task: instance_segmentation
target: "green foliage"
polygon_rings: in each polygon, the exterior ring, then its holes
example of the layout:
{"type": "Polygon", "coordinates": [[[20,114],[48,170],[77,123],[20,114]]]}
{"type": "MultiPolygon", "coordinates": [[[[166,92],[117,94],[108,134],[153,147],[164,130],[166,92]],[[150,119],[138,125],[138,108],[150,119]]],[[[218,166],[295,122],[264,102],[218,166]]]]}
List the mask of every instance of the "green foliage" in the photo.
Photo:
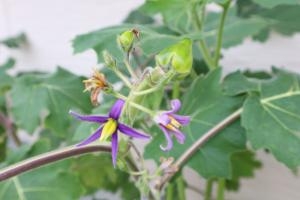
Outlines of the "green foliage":
{"type": "MultiPolygon", "coordinates": [[[[162,132],[158,132],[154,139],[145,149],[145,157],[157,160],[162,156],[168,157],[171,156],[176,159],[194,143],[199,138],[218,123],[227,117],[241,106],[244,98],[223,96],[220,86],[221,69],[210,72],[207,76],[197,78],[186,93],[183,102],[182,114],[189,115],[192,117],[189,127],[182,129],[186,136],[186,140],[184,144],[180,144],[174,145],[173,149],[170,152],[164,153],[159,149],[159,145],[164,143],[164,137],[162,132]]],[[[232,174],[230,158],[232,153],[243,150],[245,147],[245,132],[238,120],[224,129],[216,136],[211,139],[201,148],[193,156],[186,164],[198,172],[205,178],[220,177],[231,178],[232,174]]]]}
{"type": "Polygon", "coordinates": [[[243,107],[242,124],[245,128],[247,133],[247,136],[252,145],[255,149],[264,148],[269,149],[274,156],[289,167],[294,169],[300,165],[300,156],[299,158],[300,151],[299,147],[300,143],[300,138],[299,134],[300,128],[299,124],[300,120],[299,116],[300,114],[299,106],[300,102],[299,76],[281,70],[273,69],[274,78],[260,84],[259,91],[258,93],[252,93],[247,99],[243,107]]]}
{"type": "Polygon", "coordinates": [[[15,83],[12,88],[11,92],[12,104],[12,113],[16,124],[21,128],[31,133],[44,121],[45,127],[54,131],[54,133],[62,137],[66,134],[66,130],[69,126],[71,117],[68,116],[68,111],[72,108],[78,108],[88,113],[92,109],[87,94],[83,94],[83,88],[82,79],[67,71],[60,68],[53,75],[33,74],[25,74],[15,79],[15,83]]]}
{"type": "Polygon", "coordinates": [[[109,191],[114,193],[121,190],[121,195],[123,198],[125,200],[139,199],[139,193],[134,184],[130,181],[130,177],[127,173],[114,169],[111,162],[111,157],[103,154],[98,155],[88,155],[77,158],[73,164],[72,169],[79,174],[81,181],[87,190],[88,194],[95,191],[100,189],[109,191]]]}
{"type": "Polygon", "coordinates": [[[241,178],[253,178],[254,176],[254,170],[259,169],[262,165],[260,161],[256,160],[255,155],[253,152],[249,151],[241,151],[243,152],[238,152],[233,154],[231,158],[232,164],[232,170],[233,174],[232,175],[232,179],[228,180],[226,180],[226,188],[229,190],[238,190],[240,186],[239,182],[241,178]]]}

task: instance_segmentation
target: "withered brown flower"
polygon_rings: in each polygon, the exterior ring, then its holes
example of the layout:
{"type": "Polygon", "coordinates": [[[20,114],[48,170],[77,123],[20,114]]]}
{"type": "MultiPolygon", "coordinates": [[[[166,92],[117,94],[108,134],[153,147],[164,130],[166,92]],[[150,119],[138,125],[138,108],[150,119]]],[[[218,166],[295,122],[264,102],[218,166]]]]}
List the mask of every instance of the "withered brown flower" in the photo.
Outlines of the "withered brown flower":
{"type": "Polygon", "coordinates": [[[89,91],[91,92],[90,98],[93,105],[97,106],[98,104],[99,106],[98,97],[99,93],[100,95],[101,90],[105,89],[108,87],[108,83],[106,81],[104,74],[101,73],[97,70],[95,68],[91,78],[88,79],[83,81],[84,85],[85,83],[85,88],[84,92],[89,91]]]}

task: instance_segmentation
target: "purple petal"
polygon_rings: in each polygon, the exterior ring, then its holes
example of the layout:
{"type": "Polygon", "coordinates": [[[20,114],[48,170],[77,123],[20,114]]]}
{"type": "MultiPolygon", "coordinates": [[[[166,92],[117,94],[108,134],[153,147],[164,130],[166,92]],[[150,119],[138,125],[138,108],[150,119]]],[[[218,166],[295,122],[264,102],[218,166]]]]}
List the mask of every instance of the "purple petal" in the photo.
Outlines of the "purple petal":
{"type": "Polygon", "coordinates": [[[125,102],[123,101],[125,100],[119,99],[114,103],[114,104],[111,109],[109,113],[109,117],[114,119],[117,120],[118,120],[125,102]]]}
{"type": "Polygon", "coordinates": [[[93,122],[102,123],[106,122],[108,118],[107,116],[103,116],[91,115],[81,115],[71,110],[70,109],[69,114],[70,114],[74,117],[80,120],[85,121],[93,122]]]}
{"type": "Polygon", "coordinates": [[[181,103],[179,99],[172,99],[170,105],[171,103],[171,110],[170,110],[165,113],[170,113],[168,114],[173,113],[174,113],[178,112],[181,106],[181,103]]]}
{"type": "Polygon", "coordinates": [[[118,123],[118,127],[119,131],[129,136],[137,138],[141,138],[148,139],[152,137],[147,135],[146,135],[140,132],[139,132],[136,130],[121,123],[118,123]]]}
{"type": "Polygon", "coordinates": [[[165,147],[161,145],[160,144],[160,148],[164,151],[169,151],[173,146],[173,142],[171,138],[170,132],[168,132],[168,131],[165,127],[161,126],[160,127],[162,130],[165,136],[167,141],[167,145],[165,147]]]}
{"type": "Polygon", "coordinates": [[[167,126],[170,122],[170,117],[169,119],[168,114],[164,113],[162,113],[154,117],[154,121],[158,124],[165,126],[167,126]]]}
{"type": "Polygon", "coordinates": [[[177,130],[172,130],[171,132],[173,133],[177,140],[180,144],[183,144],[185,140],[185,136],[181,131],[177,130]]]}
{"type": "Polygon", "coordinates": [[[173,114],[171,116],[182,125],[186,125],[189,124],[190,120],[190,116],[186,116],[173,114]]]}
{"type": "Polygon", "coordinates": [[[112,150],[112,160],[114,168],[116,167],[116,163],[118,150],[118,135],[116,131],[112,136],[111,144],[112,150]]]}
{"type": "Polygon", "coordinates": [[[96,133],[94,133],[89,137],[83,141],[76,145],[77,147],[86,145],[100,138],[102,130],[102,127],[98,128],[95,132],[96,133]]]}

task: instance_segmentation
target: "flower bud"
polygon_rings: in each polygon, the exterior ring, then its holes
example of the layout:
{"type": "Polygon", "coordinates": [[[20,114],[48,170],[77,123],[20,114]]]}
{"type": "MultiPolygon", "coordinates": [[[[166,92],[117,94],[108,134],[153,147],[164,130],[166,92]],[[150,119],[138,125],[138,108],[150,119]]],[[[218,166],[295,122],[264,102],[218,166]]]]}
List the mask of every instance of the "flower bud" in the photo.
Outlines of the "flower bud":
{"type": "Polygon", "coordinates": [[[192,67],[193,58],[192,55],[192,41],[189,39],[184,39],[173,45],[163,50],[157,55],[156,56],[156,64],[159,66],[164,67],[171,66],[176,72],[181,74],[185,74],[189,73],[192,67]]]}
{"type": "Polygon", "coordinates": [[[117,41],[119,45],[122,49],[125,52],[129,52],[132,48],[134,41],[135,37],[139,38],[139,32],[135,29],[131,29],[133,30],[128,30],[124,32],[120,35],[118,36],[117,41]]]}
{"type": "Polygon", "coordinates": [[[104,61],[104,62],[107,67],[114,68],[116,67],[116,61],[113,57],[108,51],[104,50],[102,53],[102,54],[104,61]]]}

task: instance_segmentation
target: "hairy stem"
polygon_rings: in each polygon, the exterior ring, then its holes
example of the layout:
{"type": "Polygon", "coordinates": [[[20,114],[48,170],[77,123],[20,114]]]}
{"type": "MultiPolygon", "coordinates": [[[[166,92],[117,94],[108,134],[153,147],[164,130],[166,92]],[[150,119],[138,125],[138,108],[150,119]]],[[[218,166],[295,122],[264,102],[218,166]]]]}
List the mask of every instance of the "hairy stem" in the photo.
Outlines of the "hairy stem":
{"type": "MultiPolygon", "coordinates": [[[[212,137],[218,133],[230,124],[240,117],[240,116],[242,112],[242,108],[241,108],[236,111],[220,122],[212,128],[201,137],[189,148],[178,158],[174,164],[176,167],[181,168],[185,162],[195,154],[198,150],[201,147],[212,137]]],[[[161,184],[156,187],[160,190],[161,190],[166,182],[168,182],[173,176],[176,172],[174,173],[170,173],[161,180],[161,184]]]]}
{"type": "Polygon", "coordinates": [[[219,62],[220,58],[222,44],[223,38],[223,34],[225,21],[228,11],[231,1],[232,0],[229,0],[223,4],[223,10],[219,26],[217,37],[216,49],[215,49],[214,66],[217,67],[218,67],[219,62]]]}
{"type": "Polygon", "coordinates": [[[125,65],[128,71],[133,79],[137,79],[138,78],[131,66],[129,62],[129,59],[125,59],[124,62],[125,65]]]}
{"type": "Polygon", "coordinates": [[[103,151],[104,152],[109,152],[111,151],[111,147],[106,145],[90,145],[88,146],[77,147],[73,146],[67,147],[62,149],[53,151],[36,156],[8,167],[0,170],[0,181],[2,181],[18,175],[25,172],[29,171],[38,167],[64,159],[75,156],[84,154],[86,153],[103,151]]]}

